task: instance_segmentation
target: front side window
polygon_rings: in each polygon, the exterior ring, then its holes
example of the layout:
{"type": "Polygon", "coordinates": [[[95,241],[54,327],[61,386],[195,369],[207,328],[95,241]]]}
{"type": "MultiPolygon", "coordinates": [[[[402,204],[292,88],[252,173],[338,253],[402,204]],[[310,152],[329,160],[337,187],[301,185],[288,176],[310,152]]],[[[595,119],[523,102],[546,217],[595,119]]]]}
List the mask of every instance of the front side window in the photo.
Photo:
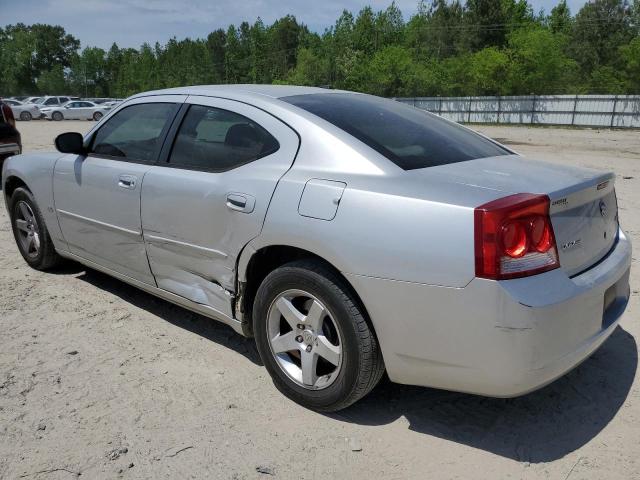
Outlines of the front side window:
{"type": "Polygon", "coordinates": [[[58,104],[58,100],[55,98],[49,98],[43,103],[46,105],[56,105],[58,104]]]}
{"type": "Polygon", "coordinates": [[[344,93],[323,93],[281,97],[282,100],[305,110],[331,123],[364,143],[384,156],[404,170],[417,169],[488,157],[512,154],[507,149],[467,129],[421,110],[394,101],[367,95],[344,93]]]}
{"type": "Polygon", "coordinates": [[[165,131],[177,108],[174,103],[149,103],[129,106],[119,111],[100,128],[94,137],[91,150],[95,154],[148,162],[154,161],[161,146],[165,131]]]}
{"type": "Polygon", "coordinates": [[[169,160],[169,165],[212,171],[222,171],[237,167],[275,152],[279,147],[277,140],[262,127],[246,117],[230,111],[199,105],[192,105],[183,120],[176,137],[169,160]]]}

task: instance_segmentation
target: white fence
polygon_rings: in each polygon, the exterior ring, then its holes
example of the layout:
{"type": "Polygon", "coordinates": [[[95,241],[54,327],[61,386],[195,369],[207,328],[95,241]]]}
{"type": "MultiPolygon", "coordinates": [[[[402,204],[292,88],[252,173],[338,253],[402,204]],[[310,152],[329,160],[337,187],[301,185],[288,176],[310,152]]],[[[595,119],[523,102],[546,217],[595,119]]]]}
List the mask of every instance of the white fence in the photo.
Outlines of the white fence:
{"type": "Polygon", "coordinates": [[[640,128],[640,95],[568,95],[538,96],[471,97],[432,97],[396,98],[395,100],[435,113],[454,121],[464,123],[538,124],[584,126],[618,128],[640,128]]]}

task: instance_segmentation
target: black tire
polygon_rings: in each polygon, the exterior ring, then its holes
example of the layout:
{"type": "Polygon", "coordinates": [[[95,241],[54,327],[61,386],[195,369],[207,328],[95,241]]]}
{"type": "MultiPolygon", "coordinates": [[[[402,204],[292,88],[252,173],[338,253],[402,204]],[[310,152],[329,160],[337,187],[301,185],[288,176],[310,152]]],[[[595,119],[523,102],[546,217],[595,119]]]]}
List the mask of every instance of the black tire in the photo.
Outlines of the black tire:
{"type": "Polygon", "coordinates": [[[374,331],[367,322],[360,303],[345,282],[329,268],[319,261],[311,260],[302,260],[289,263],[271,272],[264,280],[258,289],[253,307],[253,325],[257,347],[263,362],[278,389],[286,396],[305,407],[322,412],[338,411],[347,407],[362,398],[374,388],[384,373],[384,365],[381,352],[374,331]],[[303,290],[312,294],[328,308],[340,332],[342,352],[342,363],[332,384],[320,390],[311,390],[300,385],[291,379],[278,364],[270,346],[268,336],[268,313],[271,305],[280,294],[291,289],[303,290]]]}
{"type": "Polygon", "coordinates": [[[52,117],[52,119],[56,121],[60,121],[64,119],[64,117],[62,113],[60,112],[53,112],[52,117]]]}
{"type": "Polygon", "coordinates": [[[104,115],[100,112],[94,112],[93,117],[94,121],[99,121],[103,116],[104,115]]]}
{"type": "Polygon", "coordinates": [[[21,113],[19,118],[23,121],[30,121],[32,120],[32,116],[30,112],[25,111],[21,113]]]}
{"type": "Polygon", "coordinates": [[[11,223],[15,241],[21,254],[26,262],[33,268],[39,270],[48,270],[60,263],[61,258],[56,252],[40,210],[31,192],[25,188],[17,188],[13,193],[9,201],[9,209],[11,216],[11,223]],[[26,203],[30,209],[35,219],[35,224],[34,231],[38,234],[39,246],[37,253],[27,251],[21,240],[21,232],[18,226],[18,221],[21,217],[21,203],[26,203]]]}

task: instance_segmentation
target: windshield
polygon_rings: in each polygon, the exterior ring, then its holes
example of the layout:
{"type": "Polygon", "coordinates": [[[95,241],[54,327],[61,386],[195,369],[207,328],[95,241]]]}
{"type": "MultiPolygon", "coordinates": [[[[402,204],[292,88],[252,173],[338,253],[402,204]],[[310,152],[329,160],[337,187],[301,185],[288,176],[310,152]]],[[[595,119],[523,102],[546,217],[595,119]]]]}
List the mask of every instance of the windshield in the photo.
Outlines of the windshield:
{"type": "Polygon", "coordinates": [[[345,131],[386,157],[391,161],[405,170],[417,169],[465,161],[480,158],[512,154],[509,150],[478,134],[430,113],[393,101],[373,96],[348,93],[324,93],[284,97],[280,99],[318,116],[345,131]]]}

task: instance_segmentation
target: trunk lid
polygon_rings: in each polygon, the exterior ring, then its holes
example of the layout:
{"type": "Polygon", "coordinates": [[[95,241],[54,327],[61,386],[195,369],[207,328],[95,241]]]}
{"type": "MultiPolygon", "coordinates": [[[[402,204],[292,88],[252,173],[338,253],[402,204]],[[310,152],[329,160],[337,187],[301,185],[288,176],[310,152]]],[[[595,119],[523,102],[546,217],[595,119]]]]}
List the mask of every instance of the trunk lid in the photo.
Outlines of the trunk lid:
{"type": "Polygon", "coordinates": [[[461,184],[495,192],[495,198],[517,193],[540,193],[548,195],[551,201],[550,215],[556,239],[561,268],[571,277],[589,268],[606,256],[617,240],[618,224],[618,210],[614,187],[614,174],[589,169],[572,167],[531,160],[515,155],[480,159],[440,166],[422,170],[427,175],[437,175],[443,182],[461,184]]]}

